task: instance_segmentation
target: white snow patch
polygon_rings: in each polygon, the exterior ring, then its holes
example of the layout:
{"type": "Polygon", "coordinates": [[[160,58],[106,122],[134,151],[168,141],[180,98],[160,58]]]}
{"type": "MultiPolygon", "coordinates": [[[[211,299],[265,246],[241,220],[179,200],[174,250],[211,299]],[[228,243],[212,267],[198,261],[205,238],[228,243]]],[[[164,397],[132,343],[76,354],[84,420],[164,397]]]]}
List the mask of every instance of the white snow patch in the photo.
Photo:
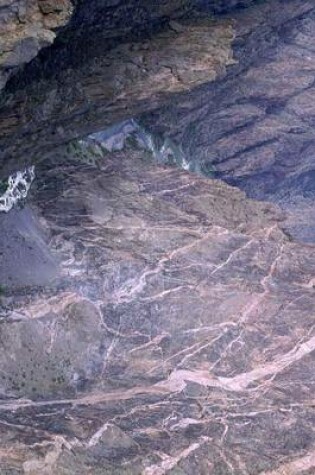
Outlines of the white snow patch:
{"type": "Polygon", "coordinates": [[[26,199],[28,192],[35,177],[35,167],[31,166],[23,171],[19,171],[13,174],[8,178],[7,187],[6,191],[0,196],[0,212],[4,212],[8,213],[21,199],[26,199]]]}

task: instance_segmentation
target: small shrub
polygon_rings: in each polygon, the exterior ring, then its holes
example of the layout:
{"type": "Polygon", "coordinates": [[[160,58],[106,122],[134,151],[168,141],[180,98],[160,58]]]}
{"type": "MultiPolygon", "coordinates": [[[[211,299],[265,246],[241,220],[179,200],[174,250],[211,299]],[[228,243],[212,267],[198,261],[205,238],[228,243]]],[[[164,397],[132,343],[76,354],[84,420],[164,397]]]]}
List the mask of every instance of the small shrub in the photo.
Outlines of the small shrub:
{"type": "Polygon", "coordinates": [[[213,177],[214,175],[214,169],[211,163],[209,162],[205,162],[201,164],[201,171],[202,175],[203,175],[207,177],[213,177]]]}
{"type": "Polygon", "coordinates": [[[3,180],[0,180],[0,195],[4,194],[6,191],[8,187],[8,182],[3,180]]]}

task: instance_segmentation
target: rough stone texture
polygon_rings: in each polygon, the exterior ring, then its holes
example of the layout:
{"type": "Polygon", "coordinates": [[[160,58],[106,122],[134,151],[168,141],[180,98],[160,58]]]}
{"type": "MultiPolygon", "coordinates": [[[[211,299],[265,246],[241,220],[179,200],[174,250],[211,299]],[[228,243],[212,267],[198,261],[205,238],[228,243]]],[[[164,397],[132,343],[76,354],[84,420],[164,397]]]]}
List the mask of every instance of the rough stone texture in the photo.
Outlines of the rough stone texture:
{"type": "Polygon", "coordinates": [[[199,6],[202,8],[206,8],[214,13],[226,13],[232,10],[238,9],[242,9],[253,5],[260,2],[262,0],[199,0],[199,6]]]}
{"type": "Polygon", "coordinates": [[[312,114],[314,1],[269,1],[250,10],[234,10],[233,14],[205,26],[198,15],[185,23],[180,3],[173,2],[175,10],[164,13],[170,2],[156,2],[137,41],[134,35],[146,10],[137,10],[128,27],[124,24],[130,2],[90,2],[101,7],[88,13],[88,5],[81,0],[66,35],[7,85],[0,129],[7,131],[1,143],[4,163],[17,164],[24,153],[31,162],[37,152],[43,151],[30,201],[25,208],[0,217],[0,474],[10,475],[315,475],[314,353],[315,263],[314,245],[298,243],[287,232],[313,216],[313,147],[312,114]],[[288,208],[287,194],[304,197],[290,208],[289,220],[272,204],[250,201],[242,191],[215,180],[205,179],[173,168],[157,167],[148,154],[132,148],[104,156],[73,153],[73,147],[48,149],[74,136],[102,128],[110,121],[156,107],[171,95],[177,103],[146,118],[146,123],[182,144],[191,160],[214,162],[218,175],[243,187],[258,198],[280,196],[272,190],[281,184],[281,204],[288,208]],[[174,63],[190,86],[206,80],[205,69],[219,74],[215,81],[185,95],[172,69],[164,76],[154,62],[161,54],[168,67],[174,63]],[[91,30],[101,26],[109,12],[115,26],[98,33],[84,47],[83,19],[91,30]],[[113,105],[106,95],[109,83],[134,95],[118,95],[113,105]],[[75,36],[79,52],[68,60],[74,50],[58,42],[75,36]],[[129,85],[124,65],[129,67],[138,83],[129,85]],[[194,58],[194,77],[187,75],[186,62],[194,58]],[[224,70],[231,57],[232,31],[235,64],[224,70]],[[147,76],[142,70],[142,54],[150,66],[147,76]],[[143,42],[149,30],[153,32],[149,44],[143,42]],[[170,56],[169,45],[179,48],[170,56]],[[105,49],[112,31],[114,41],[105,49]],[[73,78],[81,88],[73,91],[73,78]],[[202,44],[202,58],[195,46],[202,44]],[[173,22],[162,15],[177,17],[173,22]]]}
{"type": "Polygon", "coordinates": [[[204,179],[173,168],[157,167],[139,152],[132,150],[109,154],[92,166],[70,158],[71,154],[56,149],[51,158],[42,161],[37,188],[33,190],[32,206],[44,228],[50,231],[50,251],[60,262],[60,275],[47,287],[9,287],[3,300],[1,331],[1,390],[0,417],[1,473],[37,475],[170,474],[231,474],[267,475],[315,473],[314,400],[314,290],[315,260],[314,247],[292,242],[280,229],[283,217],[272,205],[247,200],[243,192],[217,181],[204,179]]]}
{"type": "Polygon", "coordinates": [[[216,176],[244,189],[253,198],[275,201],[289,212],[288,228],[295,237],[310,242],[315,242],[315,134],[314,130],[315,110],[314,106],[315,90],[314,80],[315,66],[315,49],[313,43],[315,32],[315,13],[314,2],[304,1],[285,3],[276,1],[267,3],[234,15],[235,47],[235,58],[239,60],[237,65],[227,78],[192,93],[188,99],[179,101],[174,107],[167,108],[149,118],[152,128],[168,134],[185,149],[188,160],[193,162],[204,161],[216,169],[216,176]]]}
{"type": "Polygon", "coordinates": [[[233,63],[231,44],[233,39],[233,28],[229,22],[198,18],[193,20],[172,21],[162,30],[149,39],[134,40],[118,45],[106,53],[102,52],[101,56],[95,57],[96,44],[102,45],[106,39],[98,37],[97,32],[88,44],[89,57],[84,65],[72,66],[71,62],[64,71],[57,68],[54,77],[45,78],[35,78],[29,86],[23,87],[12,94],[4,95],[3,106],[0,112],[1,152],[2,174],[10,165],[14,168],[34,159],[34,154],[41,155],[49,148],[77,136],[81,136],[115,122],[151,109],[163,104],[165,100],[176,93],[189,90],[196,86],[212,80],[224,73],[227,66],[233,63]]]}
{"type": "MultiPolygon", "coordinates": [[[[154,109],[169,101],[176,93],[188,91],[201,84],[210,82],[215,78],[225,75],[226,67],[233,64],[231,45],[235,32],[230,20],[211,21],[213,12],[222,12],[222,1],[205,2],[182,0],[172,1],[122,1],[106,2],[78,0],[71,21],[58,38],[56,43],[14,80],[1,96],[0,123],[0,159],[2,176],[37,154],[41,155],[50,147],[79,136],[102,129],[107,125],[154,109]]],[[[260,14],[259,19],[249,18],[254,30],[262,23],[272,21],[260,14]]],[[[243,30],[237,34],[246,38],[248,21],[246,15],[238,25],[243,30]]],[[[252,2],[225,2],[224,10],[229,10],[252,2]]],[[[286,8],[292,15],[297,14],[305,8],[301,5],[286,8]]],[[[286,16],[282,8],[274,15],[281,22],[286,16]]],[[[290,0],[291,5],[297,2],[290,0]]]]}
{"type": "MultiPolygon", "coordinates": [[[[145,6],[140,2],[136,10],[129,2],[95,2],[90,5],[83,1],[79,1],[72,20],[55,45],[36,61],[10,85],[2,96],[0,115],[0,156],[2,176],[26,162],[42,155],[47,149],[70,139],[103,129],[107,125],[155,109],[174,97],[175,109],[162,110],[160,122],[154,115],[151,125],[161,124],[161,128],[185,143],[185,148],[194,155],[193,159],[218,160],[217,154],[220,143],[213,145],[222,134],[228,134],[233,122],[238,130],[265,115],[264,104],[268,101],[267,114],[276,104],[275,97],[266,97],[256,89],[259,84],[262,91],[271,89],[275,81],[270,81],[272,75],[277,82],[275,86],[283,98],[288,87],[304,88],[311,82],[312,68],[305,48],[298,46],[288,55],[287,30],[292,32],[303,14],[309,16],[315,5],[312,0],[270,0],[246,9],[236,10],[224,19],[220,18],[211,23],[209,13],[202,13],[203,22],[198,15],[192,15],[188,2],[151,2],[145,6]],[[211,87],[210,80],[224,76],[228,64],[228,80],[211,87]],[[280,59],[279,67],[264,70],[265,63],[273,61],[277,54],[280,59]],[[206,82],[205,86],[192,95],[192,89],[206,82]],[[287,75],[289,79],[287,84],[281,79],[287,75]],[[182,19],[190,17],[189,25],[182,19]],[[224,109],[227,119],[224,126],[224,109]],[[244,82],[244,88],[238,86],[244,82]]],[[[271,126],[267,124],[269,133],[257,132],[257,141],[261,143],[261,135],[270,135],[271,126]]],[[[230,154],[239,143],[234,134],[230,154]]],[[[213,11],[214,2],[206,2],[208,11],[213,11]]],[[[226,2],[227,7],[232,8],[236,2],[226,2]]],[[[219,12],[221,2],[215,2],[219,12]]]]}
{"type": "Polygon", "coordinates": [[[40,49],[51,44],[54,40],[56,36],[54,30],[63,25],[69,20],[73,8],[70,0],[0,0],[0,90],[4,87],[8,79],[21,68],[21,66],[31,61],[38,53],[40,49]]]}

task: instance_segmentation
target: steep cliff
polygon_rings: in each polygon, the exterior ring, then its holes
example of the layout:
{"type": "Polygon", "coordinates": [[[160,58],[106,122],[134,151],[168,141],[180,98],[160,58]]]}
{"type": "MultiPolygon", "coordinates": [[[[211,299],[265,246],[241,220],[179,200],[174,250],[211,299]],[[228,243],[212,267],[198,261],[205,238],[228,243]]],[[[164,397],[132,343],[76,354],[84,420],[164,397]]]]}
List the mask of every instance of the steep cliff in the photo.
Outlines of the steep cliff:
{"type": "Polygon", "coordinates": [[[182,100],[147,117],[147,123],[154,131],[168,136],[183,148],[192,166],[205,162],[214,172],[215,176],[243,189],[253,198],[272,201],[281,205],[289,214],[288,229],[296,238],[311,242],[315,242],[315,195],[314,166],[315,136],[314,129],[315,111],[314,106],[315,88],[314,84],[315,52],[313,41],[315,33],[315,7],[313,1],[298,1],[286,2],[274,1],[261,4],[252,9],[233,15],[234,20],[233,27],[236,35],[234,43],[234,56],[238,63],[224,79],[192,92],[187,101],[182,100]]]}
{"type": "Polygon", "coordinates": [[[188,2],[151,2],[142,8],[123,2],[115,2],[105,8],[101,2],[88,6],[83,2],[79,2],[71,22],[50,50],[46,50],[42,55],[11,83],[3,93],[0,117],[2,171],[16,168],[17,164],[43,154],[50,147],[89,133],[120,120],[134,116],[163,104],[175,94],[182,92],[214,79],[225,72],[226,67],[234,62],[231,46],[234,37],[233,28],[229,21],[214,21],[209,15],[187,14],[188,2]]]}

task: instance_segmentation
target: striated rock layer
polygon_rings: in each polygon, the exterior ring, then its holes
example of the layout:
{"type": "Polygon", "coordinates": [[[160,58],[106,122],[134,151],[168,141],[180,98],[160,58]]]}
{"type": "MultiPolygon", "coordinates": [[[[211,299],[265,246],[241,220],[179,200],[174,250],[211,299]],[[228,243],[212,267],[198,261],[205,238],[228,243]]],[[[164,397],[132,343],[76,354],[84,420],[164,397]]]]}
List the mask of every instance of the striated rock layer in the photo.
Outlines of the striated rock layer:
{"type": "MultiPolygon", "coordinates": [[[[10,249],[11,265],[18,259],[21,269],[19,279],[6,282],[7,290],[2,298],[0,435],[1,473],[43,475],[79,474],[188,474],[311,475],[315,469],[314,357],[315,259],[314,246],[293,243],[281,230],[283,215],[271,205],[248,200],[242,192],[218,181],[204,179],[174,168],[158,167],[140,152],[133,149],[94,157],[94,163],[87,164],[85,156],[61,149],[44,160],[38,170],[37,190],[33,190],[31,207],[38,220],[24,235],[25,248],[40,247],[43,257],[40,263],[33,263],[32,272],[46,279],[54,261],[57,269],[45,288],[30,284],[24,270],[29,264],[10,249]]],[[[20,222],[27,209],[15,212],[20,222]]]]}
{"type": "MultiPolygon", "coordinates": [[[[312,27],[310,22],[315,10],[313,0],[270,0],[265,2],[255,2],[252,8],[237,10],[224,17],[213,17],[212,11],[222,12],[222,2],[198,2],[203,13],[198,15],[192,8],[193,2],[151,2],[145,5],[140,2],[136,9],[131,2],[93,2],[90,6],[84,1],[77,2],[77,7],[70,23],[58,38],[56,43],[13,80],[2,94],[0,113],[0,155],[2,176],[42,156],[48,149],[77,137],[81,137],[127,118],[137,116],[157,108],[166,103],[167,107],[148,121],[152,127],[170,135],[187,150],[193,160],[208,160],[216,166],[218,174],[224,178],[235,178],[252,175],[252,168],[259,178],[283,147],[285,157],[295,139],[303,146],[311,135],[311,128],[291,115],[281,113],[282,103],[299,90],[303,91],[311,85],[313,72],[311,49],[312,27]],[[257,143],[262,155],[254,165],[250,148],[257,143]],[[269,118],[265,125],[260,125],[263,117],[269,118]],[[288,146],[283,146],[285,134],[288,146]],[[175,106],[170,108],[171,99],[175,106]],[[281,140],[274,140],[276,134],[281,140]]],[[[248,2],[223,2],[230,8],[249,4],[248,2]]],[[[283,166],[274,172],[280,177],[283,166]]],[[[261,187],[257,179],[252,189],[261,187]]]]}
{"type": "MultiPolygon", "coordinates": [[[[187,97],[182,93],[189,93],[198,86],[209,83],[226,75],[227,66],[230,73],[234,75],[259,57],[278,34],[283,25],[314,8],[312,0],[288,0],[284,9],[282,0],[272,0],[232,14],[226,18],[214,17],[212,13],[247,5],[252,2],[225,2],[224,10],[221,2],[207,2],[180,0],[173,2],[139,2],[135,5],[134,0],[109,2],[88,2],[81,0],[77,3],[72,19],[51,48],[46,50],[24,71],[14,78],[2,94],[0,112],[0,159],[2,176],[43,154],[49,148],[96,131],[114,123],[155,109],[175,98],[186,108],[187,97]]],[[[193,109],[199,100],[188,96],[193,109]]],[[[175,117],[172,125],[178,125],[175,117]]],[[[231,95],[229,90],[225,99],[231,95]]]]}
{"type": "Polygon", "coordinates": [[[130,39],[106,51],[107,37],[97,31],[83,49],[82,57],[87,59],[83,64],[75,64],[79,51],[60,67],[56,66],[52,75],[35,77],[28,85],[23,84],[19,89],[5,92],[0,113],[1,149],[1,170],[3,174],[9,170],[28,163],[52,147],[103,128],[125,118],[135,116],[161,105],[175,94],[188,91],[199,85],[212,80],[225,73],[226,67],[234,63],[231,46],[234,34],[231,23],[227,21],[214,22],[211,18],[197,18],[170,22],[160,31],[148,38],[130,39]]]}
{"type": "Polygon", "coordinates": [[[315,90],[314,82],[315,60],[314,36],[315,32],[315,7],[312,1],[285,2],[267,2],[233,16],[233,27],[236,35],[234,45],[234,56],[239,64],[223,79],[193,92],[189,97],[151,116],[148,121],[153,129],[168,135],[183,147],[190,163],[205,162],[215,170],[217,176],[245,190],[251,198],[275,201],[290,213],[287,227],[296,238],[309,242],[315,242],[315,134],[314,130],[315,110],[314,106],[315,90]]]}

